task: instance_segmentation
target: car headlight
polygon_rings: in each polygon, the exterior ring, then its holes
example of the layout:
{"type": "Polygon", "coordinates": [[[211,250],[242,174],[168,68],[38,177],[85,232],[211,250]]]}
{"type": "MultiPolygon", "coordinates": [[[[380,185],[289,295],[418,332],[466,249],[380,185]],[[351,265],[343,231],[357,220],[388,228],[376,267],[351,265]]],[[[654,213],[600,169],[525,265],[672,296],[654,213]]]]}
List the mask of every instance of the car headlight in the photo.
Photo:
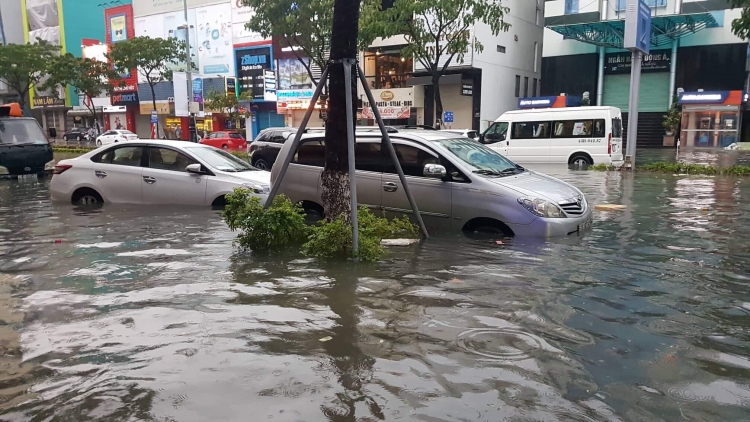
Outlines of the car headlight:
{"type": "Polygon", "coordinates": [[[54,170],[55,166],[55,162],[53,159],[45,164],[44,169],[46,171],[50,171],[54,170]]]}
{"type": "Polygon", "coordinates": [[[527,197],[518,198],[518,202],[531,213],[537,216],[547,218],[566,218],[566,216],[560,208],[555,204],[544,199],[527,197]]]}
{"type": "Polygon", "coordinates": [[[266,186],[262,186],[257,184],[253,185],[249,184],[243,184],[243,188],[244,187],[250,190],[254,193],[259,194],[266,194],[270,193],[270,187],[266,186]]]}
{"type": "Polygon", "coordinates": [[[6,175],[10,174],[8,169],[6,168],[8,167],[0,166],[0,175],[6,175]]]}

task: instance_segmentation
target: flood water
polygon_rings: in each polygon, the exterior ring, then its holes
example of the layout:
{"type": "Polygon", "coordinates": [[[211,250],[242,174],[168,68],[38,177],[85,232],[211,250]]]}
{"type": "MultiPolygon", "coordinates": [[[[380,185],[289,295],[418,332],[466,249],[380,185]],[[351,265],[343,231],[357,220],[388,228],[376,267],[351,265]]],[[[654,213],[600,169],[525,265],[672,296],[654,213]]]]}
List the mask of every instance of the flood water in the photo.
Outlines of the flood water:
{"type": "Polygon", "coordinates": [[[396,250],[376,264],[319,262],[294,253],[268,255],[237,252],[218,212],[199,208],[105,206],[95,211],[48,202],[48,181],[1,181],[0,194],[0,420],[17,421],[392,421],[680,421],[750,420],[750,179],[685,177],[575,171],[551,166],[537,168],[576,184],[593,203],[627,204],[624,213],[595,212],[593,229],[584,235],[546,240],[472,240],[460,235],[440,235],[417,248],[396,250]]]}

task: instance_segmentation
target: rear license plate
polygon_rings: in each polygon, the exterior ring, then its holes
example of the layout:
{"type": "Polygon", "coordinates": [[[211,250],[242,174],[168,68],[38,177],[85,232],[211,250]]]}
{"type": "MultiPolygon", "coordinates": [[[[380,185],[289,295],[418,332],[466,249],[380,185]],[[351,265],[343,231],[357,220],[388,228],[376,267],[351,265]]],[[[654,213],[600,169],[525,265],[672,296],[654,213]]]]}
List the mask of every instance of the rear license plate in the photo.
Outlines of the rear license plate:
{"type": "Polygon", "coordinates": [[[21,180],[36,180],[38,179],[38,175],[36,174],[21,174],[23,175],[18,175],[18,179],[21,180]]]}

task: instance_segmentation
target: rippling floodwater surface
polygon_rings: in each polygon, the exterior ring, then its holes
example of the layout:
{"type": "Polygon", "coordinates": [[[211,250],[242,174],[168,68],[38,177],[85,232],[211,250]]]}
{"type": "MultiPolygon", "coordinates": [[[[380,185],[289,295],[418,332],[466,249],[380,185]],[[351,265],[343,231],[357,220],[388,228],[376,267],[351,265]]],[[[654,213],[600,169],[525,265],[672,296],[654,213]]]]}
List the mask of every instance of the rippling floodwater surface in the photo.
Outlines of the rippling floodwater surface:
{"type": "Polygon", "coordinates": [[[107,206],[88,211],[48,202],[48,182],[1,181],[0,194],[0,420],[17,421],[236,421],[367,421],[390,420],[453,421],[667,421],[750,420],[750,179],[685,177],[572,171],[562,167],[539,168],[579,186],[593,203],[620,203],[629,207],[622,213],[595,212],[593,229],[584,235],[542,241],[511,239],[498,246],[493,240],[470,240],[461,235],[440,235],[417,248],[395,250],[377,264],[318,262],[293,253],[265,255],[238,252],[232,245],[233,238],[217,212],[198,208],[107,206]]]}

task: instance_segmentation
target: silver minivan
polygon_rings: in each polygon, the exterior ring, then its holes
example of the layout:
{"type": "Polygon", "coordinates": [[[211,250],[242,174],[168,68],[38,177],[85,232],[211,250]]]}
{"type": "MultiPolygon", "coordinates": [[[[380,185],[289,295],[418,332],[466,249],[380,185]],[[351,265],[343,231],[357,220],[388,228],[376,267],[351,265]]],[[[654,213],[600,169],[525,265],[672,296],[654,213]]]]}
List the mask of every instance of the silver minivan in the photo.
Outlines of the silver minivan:
{"type": "MultiPolygon", "coordinates": [[[[449,230],[484,231],[509,235],[543,237],[573,234],[590,225],[592,210],[581,191],[573,186],[550,176],[525,169],[480,143],[445,132],[401,130],[390,135],[410,188],[427,227],[438,232],[449,230]]],[[[357,190],[359,205],[384,212],[390,217],[413,214],[388,152],[381,145],[381,135],[377,132],[358,131],[356,146],[357,190]]],[[[304,134],[278,192],[301,204],[307,210],[322,211],[320,178],[324,162],[325,147],[323,134],[304,134]]],[[[279,158],[287,156],[293,142],[290,137],[280,151],[279,158]]],[[[271,177],[272,184],[278,177],[280,163],[273,167],[271,177]]]]}

